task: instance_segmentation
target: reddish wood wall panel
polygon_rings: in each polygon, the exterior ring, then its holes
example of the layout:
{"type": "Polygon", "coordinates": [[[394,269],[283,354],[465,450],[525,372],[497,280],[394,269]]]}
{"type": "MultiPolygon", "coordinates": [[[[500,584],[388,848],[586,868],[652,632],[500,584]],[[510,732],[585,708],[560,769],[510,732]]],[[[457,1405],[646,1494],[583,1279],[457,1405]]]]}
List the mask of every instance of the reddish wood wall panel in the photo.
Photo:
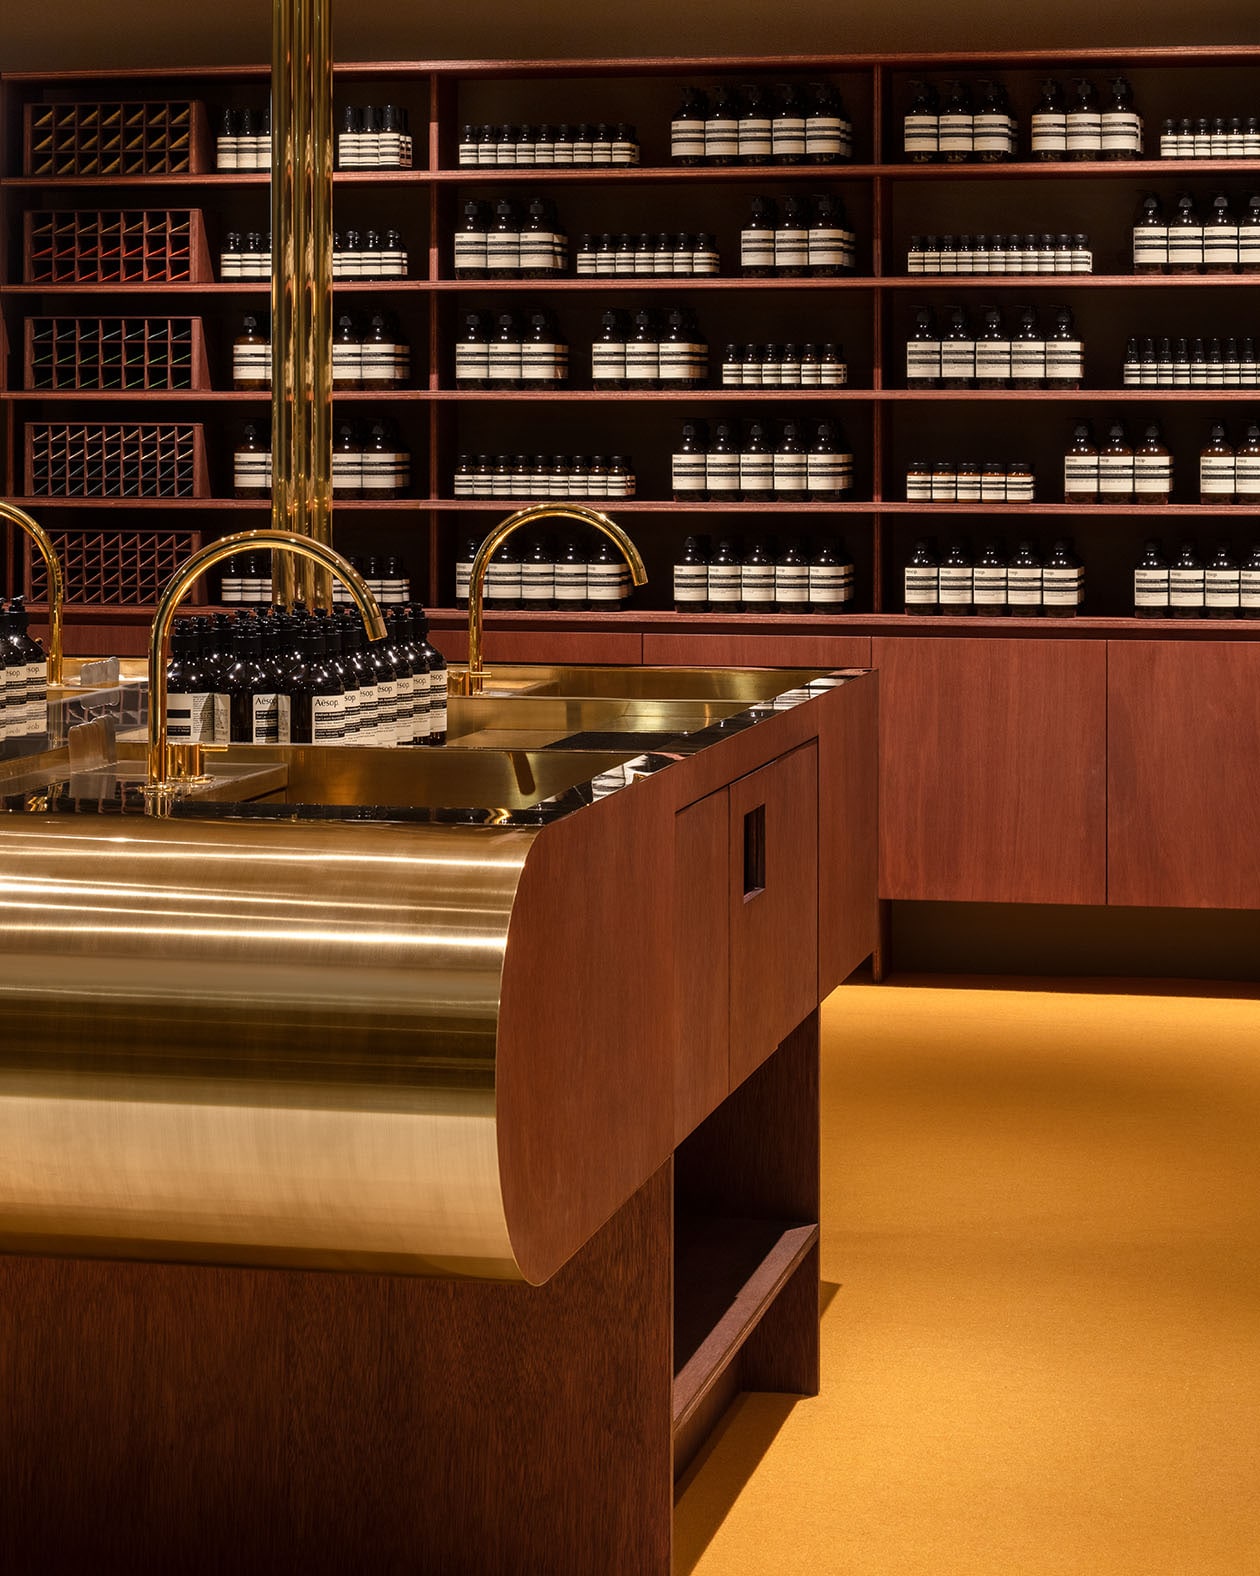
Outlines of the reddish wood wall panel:
{"type": "MultiPolygon", "coordinates": [[[[609,629],[601,631],[511,631],[487,630],[485,640],[485,660],[489,668],[495,661],[513,663],[639,665],[643,659],[642,635],[636,630],[609,629]]],[[[456,629],[439,629],[433,638],[445,657],[452,662],[466,662],[468,650],[467,630],[466,626],[456,629]]]]}
{"type": "Polygon", "coordinates": [[[1108,716],[1109,900],[1110,904],[1210,908],[1260,908],[1260,645],[1239,642],[1203,643],[1111,642],[1109,649],[1108,716]]]}
{"type": "Polygon", "coordinates": [[[649,631],[643,635],[643,663],[650,665],[709,665],[723,667],[756,666],[824,666],[828,668],[863,667],[871,665],[871,639],[858,636],[798,635],[662,634],[649,631]]]}
{"type": "Polygon", "coordinates": [[[1106,643],[1099,641],[875,638],[872,652],[880,677],[880,896],[887,899],[1096,904],[1106,901],[1106,643]]]}
{"type": "Polygon", "coordinates": [[[679,811],[674,820],[674,985],[678,1043],[674,1082],[674,1122],[675,1144],[684,1138],[726,1098],[730,1083],[729,1054],[730,929],[729,912],[729,793],[725,788],[679,811]]]}
{"type": "Polygon", "coordinates": [[[873,673],[839,687],[826,702],[830,720],[819,736],[819,994],[824,996],[837,986],[874,951],[879,936],[877,895],[879,678],[873,673]]]}

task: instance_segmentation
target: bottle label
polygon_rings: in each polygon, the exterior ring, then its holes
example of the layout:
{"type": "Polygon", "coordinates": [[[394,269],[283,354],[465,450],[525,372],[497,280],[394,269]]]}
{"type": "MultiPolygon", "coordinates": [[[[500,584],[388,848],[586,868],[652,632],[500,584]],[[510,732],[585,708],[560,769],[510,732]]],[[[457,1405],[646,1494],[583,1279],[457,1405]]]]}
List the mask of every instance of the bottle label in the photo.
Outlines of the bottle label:
{"type": "Polygon", "coordinates": [[[1006,498],[1008,502],[1030,502],[1034,500],[1034,480],[1031,475],[1016,473],[1009,473],[1006,477],[1006,498]]]}
{"type": "Polygon", "coordinates": [[[207,742],[227,743],[231,741],[231,697],[223,692],[216,692],[212,697],[212,710],[213,714],[212,731],[207,737],[207,742]]]}
{"type": "Polygon", "coordinates": [[[530,563],[523,564],[521,571],[521,600],[527,603],[552,600],[554,588],[554,570],[550,563],[530,563]]]}
{"type": "Polygon", "coordinates": [[[1012,566],[1007,569],[1008,601],[1011,606],[1039,606],[1042,599],[1042,584],[1043,572],[1040,567],[1012,566]]]}
{"type": "Polygon", "coordinates": [[[806,266],[808,259],[808,235],[804,228],[779,228],[774,231],[774,266],[778,268],[794,268],[806,266]]]}
{"type": "Polygon", "coordinates": [[[738,453],[717,453],[709,452],[705,464],[705,477],[707,487],[710,493],[729,494],[739,491],[740,483],[740,458],[738,453]]]}
{"type": "Polygon", "coordinates": [[[956,500],[957,488],[957,476],[953,471],[947,472],[933,472],[930,481],[930,491],[931,501],[938,502],[952,502],[956,500]]]}
{"type": "Polygon", "coordinates": [[[904,150],[907,155],[920,154],[935,154],[938,150],[938,116],[930,113],[909,113],[904,118],[904,150]]]}
{"type": "Polygon", "coordinates": [[[345,711],[344,696],[340,694],[327,695],[315,695],[311,697],[312,744],[332,745],[344,742],[345,732],[345,711]]]}
{"type": "Polygon", "coordinates": [[[773,267],[775,263],[775,231],[768,229],[746,229],[741,231],[740,240],[740,261],[743,268],[763,268],[773,267]]]}
{"type": "Polygon", "coordinates": [[[840,155],[843,151],[846,139],[844,133],[847,125],[839,116],[819,115],[808,118],[805,125],[805,146],[806,156],[812,158],[840,155]]]}
{"type": "Polygon", "coordinates": [[[852,456],[835,453],[810,453],[806,458],[806,484],[809,491],[833,493],[846,490],[851,485],[852,471],[852,456]]]}
{"type": "Polygon", "coordinates": [[[1044,378],[1046,369],[1046,355],[1045,342],[1036,340],[1014,340],[1012,344],[1012,377],[1023,380],[1034,380],[1044,378]]]}
{"type": "Polygon", "coordinates": [[[1045,346],[1045,374],[1048,380],[1080,380],[1083,376],[1083,343],[1079,340],[1049,340],[1045,346]]]}
{"type": "Polygon", "coordinates": [[[1210,608],[1227,609],[1238,608],[1240,601],[1240,572],[1236,569],[1216,569],[1209,566],[1204,573],[1205,605],[1210,608]]]}
{"type": "Polygon", "coordinates": [[[1086,154],[1095,154],[1101,150],[1102,116],[1098,111],[1073,110],[1068,112],[1066,118],[1066,142],[1068,151],[1086,154]]]}
{"type": "Polygon", "coordinates": [[[1205,263],[1220,266],[1232,267],[1237,263],[1239,254],[1239,231],[1237,225],[1205,225],[1203,232],[1203,259],[1205,263]]]}
{"type": "Polygon", "coordinates": [[[1240,227],[1238,248],[1239,262],[1254,267],[1260,266],[1260,225],[1240,227]]]}
{"type": "Polygon", "coordinates": [[[519,342],[494,342],[488,348],[488,373],[491,378],[504,381],[520,381],[522,365],[522,348],[519,342]]]}
{"type": "Polygon", "coordinates": [[[626,345],[620,342],[596,342],[592,348],[592,381],[619,381],[626,376],[626,345]]]}
{"type": "Polygon", "coordinates": [[[670,135],[671,155],[675,157],[704,158],[706,151],[705,122],[698,119],[685,119],[671,121],[670,135]]]}
{"type": "Polygon", "coordinates": [[[1204,455],[1200,461],[1200,492],[1223,497],[1233,496],[1236,483],[1236,467],[1234,455],[1204,455]]]}
{"type": "Polygon", "coordinates": [[[738,130],[738,151],[741,158],[752,160],[768,159],[771,153],[771,124],[768,117],[754,116],[747,116],[740,119],[738,130]]]}
{"type": "Polygon", "coordinates": [[[852,566],[830,565],[810,565],[808,578],[810,603],[815,608],[839,606],[850,598],[845,592],[851,592],[852,576],[852,566]]]}
{"type": "Polygon", "coordinates": [[[809,267],[848,267],[852,261],[850,248],[846,244],[845,232],[837,228],[818,228],[807,231],[807,263],[809,267]]]}
{"type": "Polygon", "coordinates": [[[906,482],[906,501],[930,501],[932,493],[932,483],[930,475],[919,472],[907,473],[906,482]]]}
{"type": "Polygon", "coordinates": [[[522,235],[519,253],[519,266],[523,269],[534,271],[553,271],[560,266],[556,257],[555,237],[549,232],[538,232],[528,231],[522,235]]]}
{"type": "Polygon", "coordinates": [[[694,349],[682,343],[666,342],[659,345],[658,368],[658,375],[661,382],[690,381],[694,375],[694,349]]]}
{"type": "Polygon", "coordinates": [[[1137,113],[1129,110],[1109,110],[1102,113],[1100,133],[1102,151],[1136,155],[1140,155],[1142,148],[1142,123],[1137,113]]]}
{"type": "Polygon", "coordinates": [[[1009,153],[1014,151],[1014,128],[1009,116],[1002,112],[981,111],[974,116],[974,151],[990,153],[1009,153]]]}
{"type": "Polygon", "coordinates": [[[454,246],[454,265],[457,270],[472,272],[486,270],[488,259],[488,240],[485,232],[461,232],[456,235],[454,246]]]}
{"type": "Polygon", "coordinates": [[[702,603],[708,600],[708,567],[703,564],[676,564],[673,571],[674,598],[676,603],[702,603]]]}
{"type": "Polygon", "coordinates": [[[940,377],[942,352],[940,342],[933,340],[912,340],[907,343],[906,356],[906,375],[908,381],[940,377]]]}
{"type": "Polygon", "coordinates": [[[252,743],[257,744],[288,744],[291,738],[290,719],[290,699],[288,695],[273,693],[262,693],[252,696],[252,743]]]}
{"type": "Polygon", "coordinates": [[[700,492],[705,490],[707,469],[706,455],[702,454],[684,453],[677,453],[672,456],[672,488],[679,493],[700,492]]]}
{"type": "Polygon", "coordinates": [[[976,366],[975,355],[975,342],[968,340],[944,340],[940,347],[940,368],[942,378],[971,380],[975,375],[976,366]]]}
{"type": "Polygon", "coordinates": [[[772,456],[774,489],[778,493],[803,492],[806,487],[806,456],[802,453],[777,453],[772,456]]]}
{"type": "Polygon", "coordinates": [[[1057,607],[1078,606],[1082,600],[1084,575],[1082,567],[1048,566],[1042,572],[1042,597],[1043,605],[1057,607]]]}
{"type": "Polygon", "coordinates": [[[1134,458],[1134,490],[1137,495],[1165,494],[1171,491],[1172,479],[1172,456],[1136,454],[1134,458]]]}
{"type": "Polygon", "coordinates": [[[625,361],[625,377],[640,382],[655,381],[659,375],[659,347],[656,343],[636,341],[626,344],[625,361]]]}
{"type": "Polygon", "coordinates": [[[803,608],[809,601],[809,568],[805,565],[790,565],[780,564],[775,568],[774,577],[775,600],[781,606],[803,608]]]}
{"type": "Polygon", "coordinates": [[[606,606],[618,604],[621,600],[623,592],[621,575],[616,564],[602,564],[596,563],[588,566],[587,589],[587,598],[590,603],[606,606]]]}
{"type": "Polygon", "coordinates": [[[711,564],[709,570],[708,579],[710,604],[715,607],[720,604],[728,608],[737,607],[741,602],[742,574],[741,567],[737,564],[711,564]]]}
{"type": "Polygon", "coordinates": [[[1174,567],[1169,571],[1170,605],[1174,607],[1204,607],[1205,585],[1205,577],[1203,569],[1181,569],[1174,567]]]}
{"type": "Polygon", "coordinates": [[[1034,154],[1061,156],[1067,150],[1067,121],[1065,112],[1040,110],[1034,112],[1031,119],[1031,149],[1034,154]]]}
{"type": "Polygon", "coordinates": [[[970,605],[972,600],[972,570],[970,566],[942,565],[939,570],[939,599],[942,606],[953,606],[970,605]]]}
{"type": "MultiPolygon", "coordinates": [[[[262,384],[269,382],[271,369],[271,348],[269,344],[237,344],[233,346],[232,369],[234,382],[262,384]]],[[[334,349],[334,377],[336,377],[336,355],[334,349]]],[[[357,370],[351,375],[357,376],[357,370]]]]}
{"type": "Polygon", "coordinates": [[[456,345],[455,362],[456,381],[485,379],[489,374],[489,349],[485,343],[460,343],[456,345]]]}
{"type": "Polygon", "coordinates": [[[805,125],[803,117],[793,116],[787,116],[773,120],[771,127],[772,154],[777,157],[803,158],[805,151],[805,125]]]}
{"type": "Polygon", "coordinates": [[[491,563],[487,575],[487,594],[492,600],[509,601],[520,600],[522,587],[521,566],[515,563],[504,563],[496,561],[491,563]]]}
{"type": "Polygon", "coordinates": [[[977,341],[975,347],[975,376],[979,382],[1007,380],[1011,374],[1011,342],[1003,340],[986,340],[977,341]]]}
{"type": "Polygon", "coordinates": [[[1175,265],[1197,265],[1203,261],[1203,228],[1198,225],[1171,225],[1168,229],[1167,251],[1168,263],[1175,265]]]}
{"type": "Polygon", "coordinates": [[[1260,608],[1260,570],[1254,569],[1243,569],[1240,574],[1240,600],[1242,607],[1253,609],[1260,608]]]}
{"type": "Polygon", "coordinates": [[[1235,483],[1238,493],[1254,494],[1260,492],[1260,453],[1245,453],[1237,455],[1235,463],[1235,483]]]}
{"type": "Polygon", "coordinates": [[[1170,586],[1168,569],[1147,569],[1139,568],[1134,571],[1134,607],[1163,609],[1168,607],[1170,586]]]}
{"type": "Polygon", "coordinates": [[[774,483],[773,468],[773,457],[770,453],[744,452],[740,456],[740,489],[744,494],[772,492],[774,483]]]}
{"type": "Polygon", "coordinates": [[[982,502],[1007,502],[1007,476],[1004,472],[986,472],[982,474],[980,496],[982,502]]]}
{"type": "Polygon", "coordinates": [[[1098,463],[1099,493],[1105,496],[1128,495],[1133,492],[1134,482],[1134,461],[1132,455],[1115,455],[1101,454],[1098,463]]]}
{"type": "Polygon", "coordinates": [[[947,110],[939,116],[938,146],[941,153],[970,153],[973,149],[973,133],[974,118],[970,112],[956,112],[947,110]]]}
{"type": "Polygon", "coordinates": [[[771,564],[745,564],[742,569],[740,579],[742,600],[746,603],[757,604],[774,602],[775,596],[775,567],[771,564]]]}
{"type": "Polygon", "coordinates": [[[978,502],[981,498],[981,477],[975,473],[960,471],[957,478],[955,493],[955,502],[978,502]]]}
{"type": "Polygon", "coordinates": [[[1005,605],[1007,598],[1007,569],[1003,566],[987,566],[977,565],[973,571],[973,597],[976,605],[989,607],[1005,605]]]}
{"type": "Polygon", "coordinates": [[[557,603],[562,605],[586,600],[587,586],[587,566],[583,563],[560,563],[555,566],[554,575],[554,592],[557,603]]]}
{"type": "Polygon", "coordinates": [[[703,123],[704,153],[707,158],[734,158],[738,152],[738,121],[733,118],[710,118],[703,123]]]}
{"type": "Polygon", "coordinates": [[[908,566],[904,573],[904,587],[905,603],[907,607],[929,605],[935,605],[939,602],[938,587],[938,572],[935,566],[922,567],[908,566]]]}

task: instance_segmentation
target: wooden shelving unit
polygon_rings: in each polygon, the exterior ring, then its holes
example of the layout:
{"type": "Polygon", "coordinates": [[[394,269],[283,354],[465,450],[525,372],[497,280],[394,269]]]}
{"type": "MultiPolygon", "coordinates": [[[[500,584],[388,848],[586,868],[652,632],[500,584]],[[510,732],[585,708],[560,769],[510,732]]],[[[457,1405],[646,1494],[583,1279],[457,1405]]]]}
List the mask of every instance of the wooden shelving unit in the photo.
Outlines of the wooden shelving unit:
{"type": "MultiPolygon", "coordinates": [[[[458,538],[511,502],[449,498],[456,453],[566,446],[633,456],[640,496],[609,508],[633,521],[651,579],[627,617],[645,631],[670,610],[669,562],[681,535],[722,526],[752,534],[842,534],[858,569],[858,600],[844,618],[796,620],[803,627],[916,629],[899,611],[901,565],[914,536],[1027,532],[1044,540],[1072,530],[1086,562],[1089,612],[1125,628],[1130,559],[1146,534],[1199,531],[1202,541],[1248,542],[1249,510],[1201,508],[1190,496],[1202,428],[1214,410],[1235,423],[1260,410],[1260,389],[1121,388],[1120,350],[1129,334],[1250,333],[1248,275],[1136,275],[1128,271],[1131,214],[1141,191],[1260,191],[1260,159],[910,165],[901,158],[901,122],[912,77],[999,76],[1010,92],[1023,148],[1040,77],[1125,70],[1133,82],[1150,153],[1162,118],[1230,104],[1260,60],[1260,48],[921,55],[346,64],[336,71],[337,103],[388,96],[409,106],[416,168],[335,174],[339,224],[402,230],[412,266],[409,279],[338,282],[339,299],[393,309],[411,343],[414,388],[339,395],[348,414],[389,413],[413,452],[414,497],[397,503],[337,505],[337,543],[347,551],[403,556],[417,597],[436,608],[449,607],[458,538]],[[625,309],[637,300],[691,304],[708,339],[714,380],[725,337],[845,341],[852,380],[846,388],[592,392],[588,380],[590,329],[603,303],[625,309]],[[606,277],[472,282],[453,278],[451,250],[458,195],[548,194],[573,244],[584,229],[705,228],[717,235],[723,273],[715,277],[606,277]],[[840,504],[671,504],[668,458],[681,418],[828,413],[845,425],[860,489],[840,504]],[[903,342],[914,305],[1071,305],[1085,341],[1088,389],[927,391],[903,387],[903,342]],[[841,89],[854,125],[855,163],[824,166],[670,166],[667,122],[682,84],[765,81],[830,79],[841,89]],[[1174,454],[1178,501],[1167,507],[1065,505],[1056,500],[1068,423],[1075,413],[1138,421],[1146,410],[1164,422],[1174,454]],[[738,275],[738,230],[753,192],[842,194],[858,237],[859,274],[840,277],[744,279],[738,275]],[[559,391],[468,391],[452,386],[451,367],[458,308],[519,307],[537,299],[554,312],[570,337],[572,383],[559,391]],[[455,156],[463,121],[542,119],[631,119],[638,125],[643,161],[637,168],[459,168],[455,156]],[[1033,228],[1089,232],[1098,273],[907,277],[905,253],[911,233],[1033,228]],[[1027,505],[907,505],[901,491],[906,459],[941,452],[960,458],[1027,457],[1036,465],[1039,501],[1027,505]],[[558,440],[553,406],[571,416],[558,440]]],[[[267,283],[29,284],[19,250],[24,213],[52,208],[188,207],[202,214],[214,272],[225,232],[267,228],[266,173],[38,177],[22,175],[22,115],[34,103],[154,98],[205,104],[211,128],[223,106],[266,105],[266,67],[180,69],[3,76],[0,87],[9,166],[0,177],[0,229],[10,238],[0,273],[0,398],[6,496],[18,494],[24,426],[64,412],[154,419],[153,396],[115,391],[40,391],[23,388],[22,320],[33,314],[197,312],[205,323],[212,387],[159,396],[206,427],[213,497],[165,502],[195,511],[198,527],[212,537],[264,513],[264,506],[223,497],[239,423],[265,409],[267,396],[230,390],[230,344],[242,309],[266,307],[267,283]]],[[[84,528],[142,500],[28,499],[34,511],[71,511],[84,528]]],[[[144,609],[118,606],[114,635],[124,648],[140,639],[144,609]]],[[[21,580],[17,544],[5,544],[7,584],[21,580]]],[[[779,620],[754,618],[745,627],[780,635],[779,620]]],[[[1030,620],[1040,633],[1062,621],[1030,620]]],[[[1025,620],[998,620],[1006,634],[1025,620]]]]}

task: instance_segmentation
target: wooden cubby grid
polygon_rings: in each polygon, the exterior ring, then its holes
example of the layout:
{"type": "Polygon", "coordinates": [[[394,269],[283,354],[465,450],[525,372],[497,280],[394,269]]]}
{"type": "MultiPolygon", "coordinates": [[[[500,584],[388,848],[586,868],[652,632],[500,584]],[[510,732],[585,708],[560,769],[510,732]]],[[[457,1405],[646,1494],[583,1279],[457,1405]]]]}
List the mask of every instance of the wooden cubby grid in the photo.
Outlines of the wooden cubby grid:
{"type": "MultiPolygon", "coordinates": [[[[105,530],[50,530],[51,539],[63,565],[69,607],[143,607],[151,611],[172,574],[203,543],[200,531],[183,527],[140,526],[105,530]]],[[[23,588],[29,603],[42,604],[47,598],[47,572],[42,558],[24,537],[23,560],[23,588]]],[[[205,581],[197,581],[190,590],[189,599],[196,606],[205,602],[205,581]]]]}
{"type": "Polygon", "coordinates": [[[28,177],[120,177],[203,173],[208,168],[209,134],[205,106],[195,101],[146,100],[133,102],[27,104],[24,109],[23,172],[28,177]]]}
{"type": "Polygon", "coordinates": [[[23,387],[29,391],[96,393],[108,392],[209,391],[210,381],[203,324],[200,318],[148,317],[63,317],[26,317],[23,387]]]}
{"type": "MultiPolygon", "coordinates": [[[[943,626],[898,614],[900,562],[908,535],[942,521],[1053,536],[1079,523],[1087,566],[1098,547],[1111,562],[1099,606],[1121,610],[1130,549],[1161,522],[1236,537],[1247,512],[1190,502],[1198,434],[1215,408],[1236,425],[1260,407],[1260,389],[1122,389],[1116,357],[1098,353],[1085,332],[1088,388],[1077,391],[918,391],[901,386],[903,323],[914,302],[1069,303],[1080,317],[1106,319],[1109,346],[1119,333],[1177,333],[1187,312],[1205,332],[1245,332],[1246,276],[1135,276],[1126,272],[1129,228],[1137,191],[1260,191],[1260,159],[911,166],[900,159],[900,122],[911,77],[1000,76],[1010,89],[1022,141],[1041,77],[1124,70],[1134,81],[1149,153],[1164,115],[1215,113],[1242,96],[1260,49],[1244,47],[844,56],[349,63],[336,67],[336,101],[364,102],[385,85],[409,103],[417,152],[414,170],[336,173],[339,202],[376,194],[381,228],[406,187],[412,278],[343,283],[336,294],[354,308],[369,294],[412,313],[415,390],[339,396],[356,417],[377,400],[401,421],[412,450],[418,497],[395,503],[338,505],[346,549],[402,553],[423,600],[449,609],[455,543],[469,522],[491,521],[512,502],[450,499],[453,457],[480,411],[500,418],[508,448],[533,405],[561,404],[593,424],[606,404],[603,449],[628,453],[655,493],[609,507],[636,520],[657,582],[641,610],[577,620],[593,631],[626,620],[710,630],[714,619],[671,614],[661,568],[684,529],[667,521],[676,513],[697,529],[730,513],[734,526],[772,516],[846,530],[866,593],[851,615],[796,620],[808,630],[943,626]],[[448,380],[454,318],[463,299],[540,300],[568,316],[584,302],[629,306],[638,291],[650,302],[677,295],[716,321],[747,299],[767,321],[795,310],[803,338],[844,337],[865,381],[841,390],[729,390],[593,393],[577,385],[557,393],[454,390],[448,380]],[[720,208],[727,224],[720,277],[488,281],[479,285],[451,278],[450,249],[459,190],[475,193],[541,191],[556,199],[572,242],[585,204],[622,199],[648,222],[652,202],[686,202],[695,228],[720,208]],[[831,413],[845,425],[869,484],[863,495],[836,505],[671,505],[658,482],[683,413],[746,419],[758,404],[769,414],[831,413]],[[671,167],[666,160],[669,111],[681,84],[830,76],[840,84],[854,122],[856,163],[820,167],[671,167]],[[825,188],[840,190],[856,215],[868,273],[831,279],[745,280],[734,274],[739,213],[753,191],[825,188]],[[1132,421],[1146,408],[1174,427],[1180,502],[1164,508],[1056,505],[1059,456],[1074,411],[1098,418],[1111,410],[1132,421]],[[633,169],[459,168],[454,147],[462,120],[522,118],[544,112],[535,87],[546,79],[551,118],[600,118],[602,90],[639,129],[645,163],[633,169]],[[1047,214],[1035,227],[1090,231],[1099,273],[907,278],[904,252],[909,231],[1031,228],[1005,216],[1023,206],[1047,214]],[[911,436],[932,455],[965,420],[975,444],[955,457],[985,459],[991,431],[1012,427],[1041,444],[1038,503],[977,506],[906,505],[897,468],[911,436]],[[811,327],[822,316],[853,325],[852,333],[811,327]],[[1045,404],[1044,421],[1028,422],[1027,402],[1045,404]]],[[[225,349],[239,310],[267,306],[267,284],[155,280],[141,284],[26,281],[13,249],[27,212],[73,208],[100,191],[143,205],[177,188],[196,191],[190,252],[207,260],[246,198],[265,227],[265,173],[185,173],[104,177],[5,175],[0,192],[10,244],[0,285],[5,363],[0,402],[6,420],[7,492],[17,492],[18,426],[63,401],[128,401],[129,391],[19,389],[13,360],[25,352],[24,317],[91,310],[94,295],[112,312],[133,316],[138,293],[156,302],[196,290],[215,387],[175,392],[211,424],[211,474],[221,483],[233,432],[266,398],[227,387],[225,349]]],[[[34,100],[186,98],[209,106],[266,103],[267,68],[193,68],[61,75],[11,74],[0,79],[10,146],[34,100]]],[[[198,508],[212,535],[265,506],[199,497],[169,506],[198,508]]],[[[745,614],[729,627],[783,629],[783,622],[745,614]]],[[[1077,625],[1131,627],[1134,621],[1109,614],[1077,625]]],[[[588,344],[572,339],[573,367],[583,369],[588,344]]],[[[1013,634],[1025,620],[995,620],[1013,634]]]]}

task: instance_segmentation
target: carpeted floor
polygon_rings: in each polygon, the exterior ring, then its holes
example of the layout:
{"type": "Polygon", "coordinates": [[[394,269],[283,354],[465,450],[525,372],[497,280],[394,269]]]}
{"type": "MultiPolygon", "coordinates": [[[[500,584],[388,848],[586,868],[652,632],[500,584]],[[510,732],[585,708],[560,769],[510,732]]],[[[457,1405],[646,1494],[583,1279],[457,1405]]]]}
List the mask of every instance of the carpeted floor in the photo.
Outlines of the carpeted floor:
{"type": "Polygon", "coordinates": [[[681,1486],[676,1521],[677,1576],[1260,1576],[1260,1001],[1203,986],[1112,987],[901,979],[885,986],[848,985],[830,999],[823,1022],[823,1394],[816,1400],[744,1396],[681,1486]]]}

